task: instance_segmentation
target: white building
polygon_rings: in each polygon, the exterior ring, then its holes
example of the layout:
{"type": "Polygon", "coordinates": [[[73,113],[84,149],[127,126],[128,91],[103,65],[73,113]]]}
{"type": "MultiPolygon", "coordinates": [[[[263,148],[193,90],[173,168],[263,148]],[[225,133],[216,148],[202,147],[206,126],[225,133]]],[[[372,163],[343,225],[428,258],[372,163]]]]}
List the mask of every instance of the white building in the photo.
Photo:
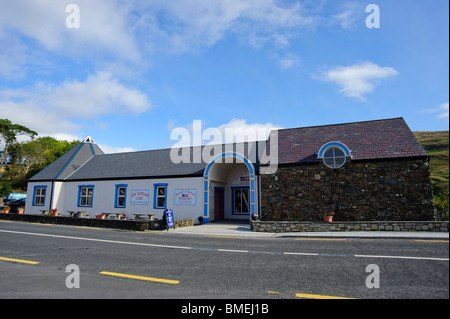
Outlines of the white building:
{"type": "Polygon", "coordinates": [[[41,214],[42,210],[56,209],[60,212],[75,211],[83,211],[92,218],[98,213],[123,213],[132,219],[136,213],[153,214],[157,217],[162,217],[164,209],[173,209],[175,219],[193,218],[195,223],[201,215],[204,222],[225,219],[250,219],[250,213],[258,211],[258,187],[259,181],[257,171],[256,158],[258,143],[234,144],[231,152],[226,145],[218,145],[223,151],[206,163],[202,160],[198,163],[193,163],[195,154],[201,153],[204,147],[195,147],[184,149],[190,156],[190,163],[174,163],[170,155],[171,149],[167,149],[126,153],[104,154],[92,139],[88,137],[50,165],[29,180],[25,214],[41,214]]]}

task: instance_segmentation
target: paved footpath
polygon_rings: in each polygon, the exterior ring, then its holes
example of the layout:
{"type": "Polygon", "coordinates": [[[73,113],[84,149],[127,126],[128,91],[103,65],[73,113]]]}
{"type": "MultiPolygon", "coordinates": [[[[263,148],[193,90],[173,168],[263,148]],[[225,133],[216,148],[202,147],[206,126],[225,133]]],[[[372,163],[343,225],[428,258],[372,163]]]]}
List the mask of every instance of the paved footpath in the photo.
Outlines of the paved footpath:
{"type": "Polygon", "coordinates": [[[172,228],[167,232],[175,234],[184,234],[199,235],[218,236],[268,238],[291,237],[322,238],[370,238],[423,239],[440,239],[449,240],[449,232],[427,232],[423,231],[417,232],[374,231],[335,232],[302,232],[280,233],[253,232],[247,222],[225,221],[213,222],[201,225],[172,229],[172,228]]]}

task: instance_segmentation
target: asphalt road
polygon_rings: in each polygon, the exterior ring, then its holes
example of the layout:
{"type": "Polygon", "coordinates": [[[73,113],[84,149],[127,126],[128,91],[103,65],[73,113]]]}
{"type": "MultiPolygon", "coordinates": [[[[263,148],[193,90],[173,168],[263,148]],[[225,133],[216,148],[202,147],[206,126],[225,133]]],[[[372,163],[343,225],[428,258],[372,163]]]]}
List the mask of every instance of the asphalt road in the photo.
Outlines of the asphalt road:
{"type": "Polygon", "coordinates": [[[163,298],[185,300],[224,299],[290,299],[332,297],[367,299],[449,299],[449,240],[432,240],[418,241],[406,239],[341,239],[337,240],[286,238],[244,238],[210,237],[162,232],[129,232],[120,230],[83,228],[70,226],[48,225],[0,221],[0,299],[45,298],[163,298]]]}

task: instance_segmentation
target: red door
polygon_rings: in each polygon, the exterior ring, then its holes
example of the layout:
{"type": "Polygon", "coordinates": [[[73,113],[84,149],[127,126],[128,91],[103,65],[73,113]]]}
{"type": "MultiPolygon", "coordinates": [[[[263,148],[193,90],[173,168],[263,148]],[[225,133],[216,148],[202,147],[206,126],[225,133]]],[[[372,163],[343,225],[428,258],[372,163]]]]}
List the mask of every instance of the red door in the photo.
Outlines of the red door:
{"type": "Polygon", "coordinates": [[[221,220],[223,219],[224,201],[224,189],[219,188],[215,188],[214,197],[214,212],[215,220],[221,220]]]}

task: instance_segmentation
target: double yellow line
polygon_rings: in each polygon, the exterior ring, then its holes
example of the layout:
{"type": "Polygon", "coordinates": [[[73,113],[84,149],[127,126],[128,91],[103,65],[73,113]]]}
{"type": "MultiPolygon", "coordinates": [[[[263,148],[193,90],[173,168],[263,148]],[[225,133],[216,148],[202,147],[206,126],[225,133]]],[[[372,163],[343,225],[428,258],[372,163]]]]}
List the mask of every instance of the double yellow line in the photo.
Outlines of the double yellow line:
{"type": "MultiPolygon", "coordinates": [[[[119,273],[103,271],[99,274],[119,277],[133,279],[148,281],[163,283],[170,284],[177,284],[180,282],[177,280],[164,279],[151,277],[132,275],[119,273]]],[[[34,265],[39,264],[39,262],[20,259],[10,258],[4,257],[0,257],[0,261],[4,261],[18,263],[34,265]]]]}

